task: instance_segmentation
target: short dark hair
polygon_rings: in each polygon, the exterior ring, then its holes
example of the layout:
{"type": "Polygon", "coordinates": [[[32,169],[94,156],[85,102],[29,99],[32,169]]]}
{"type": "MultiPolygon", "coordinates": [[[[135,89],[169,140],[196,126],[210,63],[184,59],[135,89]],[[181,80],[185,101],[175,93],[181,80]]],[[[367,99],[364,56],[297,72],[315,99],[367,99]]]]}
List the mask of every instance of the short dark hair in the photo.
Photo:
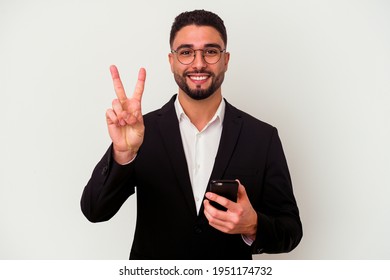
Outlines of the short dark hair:
{"type": "Polygon", "coordinates": [[[201,10],[190,11],[184,12],[178,15],[175,19],[172,25],[170,35],[170,40],[169,42],[171,47],[178,31],[184,27],[189,25],[204,26],[209,26],[215,28],[219,32],[226,47],[227,43],[227,34],[225,26],[223,20],[216,14],[209,11],[201,10]]]}

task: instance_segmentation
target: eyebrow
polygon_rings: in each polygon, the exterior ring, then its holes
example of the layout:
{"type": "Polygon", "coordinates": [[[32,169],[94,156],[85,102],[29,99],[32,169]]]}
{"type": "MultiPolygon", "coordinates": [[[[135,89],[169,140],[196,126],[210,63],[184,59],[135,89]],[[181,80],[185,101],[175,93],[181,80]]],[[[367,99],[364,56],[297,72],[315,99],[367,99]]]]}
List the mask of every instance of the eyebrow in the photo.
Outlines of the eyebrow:
{"type": "MultiPolygon", "coordinates": [[[[176,49],[187,48],[192,48],[195,46],[192,44],[183,44],[179,45],[176,49]]],[[[221,49],[223,48],[218,44],[214,43],[208,43],[210,44],[205,44],[204,47],[215,47],[221,49]]]]}

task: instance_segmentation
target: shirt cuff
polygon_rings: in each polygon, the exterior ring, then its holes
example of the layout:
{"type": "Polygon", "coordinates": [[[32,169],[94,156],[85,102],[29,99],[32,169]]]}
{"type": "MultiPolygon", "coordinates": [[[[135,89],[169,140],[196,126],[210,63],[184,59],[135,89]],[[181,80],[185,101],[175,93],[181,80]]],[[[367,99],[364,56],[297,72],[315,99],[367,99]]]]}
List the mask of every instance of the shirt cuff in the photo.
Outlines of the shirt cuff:
{"type": "Polygon", "coordinates": [[[125,163],[119,165],[125,166],[123,165],[127,165],[133,162],[137,156],[137,153],[130,161],[125,163]]]}
{"type": "Polygon", "coordinates": [[[248,236],[242,234],[241,236],[244,242],[249,246],[250,246],[252,245],[254,241],[253,239],[248,237],[248,236]]]}

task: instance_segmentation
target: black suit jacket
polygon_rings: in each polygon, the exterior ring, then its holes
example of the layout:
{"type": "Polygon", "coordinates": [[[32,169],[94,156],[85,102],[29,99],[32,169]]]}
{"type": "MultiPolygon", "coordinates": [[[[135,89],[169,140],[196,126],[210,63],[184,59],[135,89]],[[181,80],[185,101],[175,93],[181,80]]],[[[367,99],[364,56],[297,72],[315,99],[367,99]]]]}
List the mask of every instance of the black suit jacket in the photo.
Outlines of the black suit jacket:
{"type": "Polygon", "coordinates": [[[225,234],[209,226],[202,207],[198,216],[196,209],[174,103],[175,95],[165,106],[144,116],[145,130],[144,141],[135,160],[130,165],[120,166],[113,160],[111,146],[96,167],[84,190],[81,201],[81,207],[84,214],[91,222],[99,222],[108,220],[115,215],[127,198],[136,191],[137,199],[137,219],[134,239],[129,259],[251,259],[254,253],[272,253],[288,252],[297,246],[302,236],[302,228],[286,161],[278,134],[275,128],[248,115],[226,102],[226,108],[221,139],[214,166],[210,179],[239,179],[244,186],[252,204],[258,215],[258,227],[256,241],[249,247],[239,234],[225,234]]]}

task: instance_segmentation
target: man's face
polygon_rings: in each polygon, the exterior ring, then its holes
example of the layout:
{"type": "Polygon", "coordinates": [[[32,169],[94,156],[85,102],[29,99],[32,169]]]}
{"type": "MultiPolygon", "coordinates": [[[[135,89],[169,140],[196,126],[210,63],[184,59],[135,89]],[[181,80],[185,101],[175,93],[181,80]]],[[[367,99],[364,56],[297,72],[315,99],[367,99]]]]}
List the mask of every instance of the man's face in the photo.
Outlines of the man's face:
{"type": "MultiPolygon", "coordinates": [[[[177,53],[169,54],[169,60],[171,65],[171,69],[174,75],[175,80],[181,90],[193,99],[200,100],[207,98],[216,92],[221,92],[221,85],[224,79],[224,75],[228,67],[229,53],[221,53],[221,58],[216,64],[207,64],[202,55],[202,51],[196,51],[196,56],[193,62],[187,65],[185,65],[178,61],[177,53]]],[[[172,45],[172,50],[177,50],[183,47],[183,46],[190,47],[195,50],[201,49],[202,50],[209,46],[216,46],[220,51],[226,48],[219,33],[214,27],[204,26],[189,25],[178,31],[172,45]]]]}

